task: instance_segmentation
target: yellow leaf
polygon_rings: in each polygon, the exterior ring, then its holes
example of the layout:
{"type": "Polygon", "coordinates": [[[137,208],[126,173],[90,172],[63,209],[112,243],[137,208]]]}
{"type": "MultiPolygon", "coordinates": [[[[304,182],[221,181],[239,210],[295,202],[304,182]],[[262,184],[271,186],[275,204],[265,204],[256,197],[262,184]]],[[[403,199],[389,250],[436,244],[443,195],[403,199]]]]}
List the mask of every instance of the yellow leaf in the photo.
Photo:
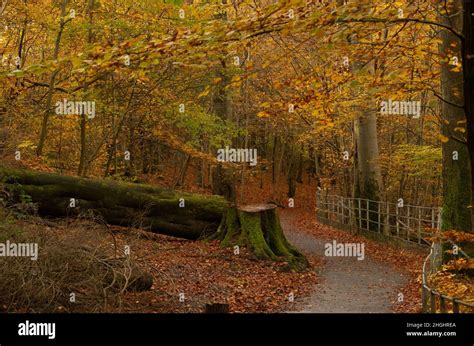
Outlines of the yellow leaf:
{"type": "Polygon", "coordinates": [[[211,89],[207,88],[197,96],[199,97],[197,98],[200,98],[208,95],[210,91],[210,90],[211,89]]]}
{"type": "Polygon", "coordinates": [[[438,136],[439,140],[443,143],[447,143],[449,140],[449,138],[443,135],[439,134],[438,136]]]}

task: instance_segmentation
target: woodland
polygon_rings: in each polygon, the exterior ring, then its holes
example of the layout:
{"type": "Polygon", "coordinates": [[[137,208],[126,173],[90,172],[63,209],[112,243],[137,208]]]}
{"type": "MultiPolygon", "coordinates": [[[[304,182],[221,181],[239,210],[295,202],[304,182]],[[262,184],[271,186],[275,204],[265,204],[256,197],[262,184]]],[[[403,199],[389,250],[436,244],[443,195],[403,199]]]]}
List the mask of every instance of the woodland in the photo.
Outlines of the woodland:
{"type": "MultiPolygon", "coordinates": [[[[0,312],[421,312],[424,306],[424,262],[431,249],[441,248],[436,271],[431,271],[426,286],[454,299],[446,304],[454,311],[456,299],[469,304],[460,307],[461,312],[474,312],[474,212],[474,1],[464,0],[0,0],[0,244],[38,244],[38,260],[0,251],[0,312]],[[440,210],[428,223],[418,217],[418,245],[393,241],[400,233],[399,209],[406,205],[440,210]],[[323,248],[329,244],[366,251],[356,258],[346,251],[332,258],[323,248]],[[334,208],[345,208],[351,221],[349,231],[335,224],[334,208]],[[326,209],[317,201],[329,201],[328,195],[359,202],[358,206],[338,204],[326,209]],[[383,216],[380,205],[398,203],[395,216],[383,216]]],[[[445,301],[431,304],[432,312],[445,312],[445,301]]]]}

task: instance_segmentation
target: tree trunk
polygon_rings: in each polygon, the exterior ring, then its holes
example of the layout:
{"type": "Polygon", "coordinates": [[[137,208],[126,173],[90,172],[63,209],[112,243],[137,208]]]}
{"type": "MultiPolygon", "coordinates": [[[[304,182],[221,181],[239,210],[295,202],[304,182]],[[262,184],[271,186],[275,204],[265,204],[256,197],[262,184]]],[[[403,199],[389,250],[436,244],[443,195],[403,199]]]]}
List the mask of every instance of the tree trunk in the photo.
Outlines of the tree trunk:
{"type": "Polygon", "coordinates": [[[291,151],[291,153],[289,161],[289,165],[287,174],[288,188],[288,197],[290,198],[294,198],[296,194],[296,187],[298,171],[299,167],[298,168],[300,158],[294,145],[293,144],[291,151]]]}
{"type": "Polygon", "coordinates": [[[85,113],[80,115],[80,157],[77,175],[82,176],[84,175],[86,158],[86,145],[87,147],[86,140],[87,121],[86,119],[87,115],[85,113]]]}
{"type": "MultiPolygon", "coordinates": [[[[452,136],[459,137],[461,132],[455,132],[455,128],[462,128],[465,117],[463,106],[462,73],[452,71],[455,66],[451,66],[452,56],[459,59],[461,42],[454,34],[444,29],[441,33],[442,42],[441,55],[444,59],[441,66],[441,82],[442,96],[445,101],[441,103],[442,117],[442,134],[450,140],[442,144],[443,158],[443,203],[442,230],[448,230],[453,229],[467,231],[471,231],[471,211],[469,207],[471,203],[471,187],[468,149],[466,145],[452,138],[452,136]]],[[[462,25],[462,5],[461,0],[455,0],[449,14],[443,15],[443,23],[451,26],[461,33],[462,25]]]]}
{"type": "MultiPolygon", "coordinates": [[[[87,117],[85,113],[80,115],[80,158],[77,175],[81,176],[85,176],[86,166],[87,140],[86,138],[87,136],[87,117]]],[[[93,34],[92,30],[93,26],[93,14],[94,0],[88,0],[87,12],[89,28],[88,27],[87,42],[89,46],[93,41],[93,34]]],[[[84,95],[87,95],[88,86],[84,87],[84,95]]]]}
{"type": "MultiPolygon", "coordinates": [[[[224,60],[221,60],[222,67],[219,71],[218,75],[220,76],[221,80],[217,88],[213,101],[213,111],[222,119],[228,120],[230,122],[233,116],[232,102],[232,98],[229,92],[226,88],[230,82],[226,70],[226,64],[224,60]]],[[[220,164],[212,169],[213,193],[224,196],[230,202],[235,203],[236,198],[235,185],[236,185],[234,173],[232,169],[229,169],[220,164]]]]}
{"type": "MultiPolygon", "coordinates": [[[[462,46],[463,82],[464,106],[467,124],[467,143],[470,157],[471,179],[471,206],[474,201],[474,3],[470,0],[463,0],[463,28],[462,32],[464,39],[462,46]]],[[[471,242],[464,250],[470,257],[474,256],[474,246],[471,242]]],[[[474,223],[473,218],[474,213],[471,213],[471,227],[474,223]]],[[[472,232],[472,228],[468,231],[472,232]]]]}
{"type": "MultiPolygon", "coordinates": [[[[354,197],[361,198],[373,201],[379,201],[381,198],[382,184],[382,180],[379,162],[379,156],[377,132],[377,116],[375,111],[364,109],[355,109],[359,113],[354,122],[355,150],[355,158],[354,162],[355,166],[354,197]]],[[[369,202],[367,207],[370,211],[366,226],[366,229],[377,230],[377,222],[378,216],[377,203],[369,202]]],[[[354,74],[364,68],[364,63],[361,60],[353,62],[352,70],[354,74]]],[[[357,37],[351,38],[351,43],[357,44],[357,37]]],[[[365,68],[374,69],[373,62],[365,68]]],[[[358,210],[355,214],[358,215],[358,210]]]]}
{"type": "Polygon", "coordinates": [[[177,179],[174,185],[174,189],[175,188],[179,186],[184,186],[186,174],[187,170],[188,170],[189,164],[191,160],[191,155],[187,154],[184,154],[184,156],[181,170],[180,171],[177,179]]]}
{"type": "Polygon", "coordinates": [[[463,86],[464,94],[464,104],[467,123],[467,141],[470,158],[471,176],[471,204],[474,199],[474,15],[474,3],[469,0],[463,0],[463,32],[464,41],[462,47],[463,78],[464,80],[463,86]]]}
{"type": "Polygon", "coordinates": [[[259,259],[280,260],[286,261],[291,269],[300,270],[304,269],[308,267],[308,261],[303,255],[288,242],[283,232],[278,215],[276,206],[269,204],[262,204],[258,205],[253,205],[237,208],[230,208],[224,216],[218,230],[210,239],[220,239],[222,247],[237,246],[247,246],[255,257],[259,259]]]}
{"type": "Polygon", "coordinates": [[[6,145],[8,137],[8,131],[6,123],[7,109],[7,107],[6,102],[2,100],[2,102],[0,105],[0,157],[4,155],[5,153],[6,145]]]}
{"type": "Polygon", "coordinates": [[[0,168],[0,179],[15,203],[26,198],[38,205],[38,213],[43,216],[56,217],[76,216],[87,211],[96,211],[108,224],[139,227],[157,233],[189,239],[196,239],[210,235],[217,230],[223,214],[228,207],[228,203],[221,196],[207,196],[169,190],[147,185],[88,179],[16,169],[0,168]],[[74,199],[75,206],[71,206],[71,199],[74,199]]]}
{"type": "Polygon", "coordinates": [[[236,197],[234,173],[230,169],[226,169],[220,164],[212,169],[213,194],[222,196],[228,201],[233,204],[236,204],[236,197]]]}
{"type": "MultiPolygon", "coordinates": [[[[357,160],[355,188],[355,197],[376,201],[380,200],[381,189],[382,183],[380,169],[378,161],[378,147],[376,123],[376,114],[373,112],[369,112],[358,117],[355,122],[356,147],[357,153],[357,160]]],[[[366,225],[368,229],[376,229],[377,215],[377,203],[369,203],[369,220],[365,220],[370,224],[366,225]]]]}
{"type": "Polygon", "coordinates": [[[301,184],[303,183],[303,179],[304,163],[304,158],[303,156],[304,148],[302,147],[299,155],[298,166],[297,176],[296,181],[301,184]]]}
{"type": "MultiPolygon", "coordinates": [[[[38,145],[36,151],[37,156],[42,156],[44,147],[47,137],[48,130],[49,120],[51,114],[51,110],[52,102],[57,75],[59,74],[60,68],[54,70],[50,78],[47,96],[46,107],[45,112],[43,116],[38,145]]],[[[53,61],[58,59],[61,40],[65,25],[67,21],[65,20],[66,12],[66,7],[68,3],[68,0],[63,0],[61,7],[60,21],[59,30],[56,38],[54,51],[53,54],[53,61]]]]}

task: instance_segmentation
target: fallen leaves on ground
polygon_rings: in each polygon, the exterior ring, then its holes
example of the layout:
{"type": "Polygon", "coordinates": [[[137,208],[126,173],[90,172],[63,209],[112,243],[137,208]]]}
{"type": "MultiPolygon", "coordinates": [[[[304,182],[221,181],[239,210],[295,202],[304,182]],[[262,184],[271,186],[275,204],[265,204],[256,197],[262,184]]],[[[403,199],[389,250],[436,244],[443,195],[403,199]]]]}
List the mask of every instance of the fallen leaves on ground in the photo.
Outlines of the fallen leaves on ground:
{"type": "MultiPolygon", "coordinates": [[[[154,240],[134,240],[123,234],[117,234],[118,242],[124,244],[134,241],[131,247],[133,255],[137,256],[154,277],[154,284],[151,291],[147,292],[127,294],[124,310],[131,312],[203,312],[206,303],[229,303],[230,312],[278,312],[288,310],[312,290],[316,282],[316,274],[311,268],[303,272],[289,272],[285,270],[287,263],[255,260],[245,248],[241,248],[239,254],[235,256],[233,248],[221,248],[218,242],[193,241],[177,239],[161,235],[154,235],[154,240]],[[293,303],[288,300],[292,292],[295,298],[293,303]],[[180,293],[184,295],[184,301],[180,301],[180,293]]],[[[319,263],[317,259],[309,258],[311,265],[316,267],[319,263]]]]}
{"type": "MultiPolygon", "coordinates": [[[[468,303],[474,304],[474,279],[467,274],[467,270],[472,270],[474,264],[473,259],[459,259],[457,260],[453,260],[442,266],[438,272],[428,276],[428,283],[431,288],[437,292],[441,292],[445,295],[461,300],[468,303]]],[[[466,312],[474,312],[474,308],[468,308],[460,305],[460,310],[466,312]]],[[[451,307],[449,302],[447,302],[448,311],[451,307]]]]}

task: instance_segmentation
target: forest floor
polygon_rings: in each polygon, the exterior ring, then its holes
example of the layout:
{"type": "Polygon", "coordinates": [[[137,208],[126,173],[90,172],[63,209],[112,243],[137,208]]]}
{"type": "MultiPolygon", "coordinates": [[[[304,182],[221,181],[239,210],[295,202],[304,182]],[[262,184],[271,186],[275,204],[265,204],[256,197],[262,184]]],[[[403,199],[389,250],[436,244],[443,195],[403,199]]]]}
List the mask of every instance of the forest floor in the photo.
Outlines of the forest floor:
{"type": "MultiPolygon", "coordinates": [[[[246,249],[241,248],[239,254],[235,254],[233,248],[221,248],[218,242],[192,241],[155,234],[144,237],[142,231],[121,227],[109,226],[102,229],[99,239],[106,245],[122,249],[127,244],[131,249],[131,257],[153,276],[154,283],[150,291],[142,292],[126,292],[116,305],[111,301],[105,305],[84,305],[79,301],[75,304],[55,304],[44,307],[28,307],[29,311],[56,312],[81,312],[94,311],[162,313],[170,312],[191,313],[203,312],[206,303],[228,303],[231,312],[418,312],[421,308],[419,279],[425,252],[405,249],[332,228],[318,223],[315,216],[314,182],[308,181],[298,186],[295,208],[280,208],[281,222],[288,239],[308,257],[312,268],[301,273],[286,271],[286,263],[255,260],[246,249]],[[324,245],[334,240],[340,243],[363,243],[365,247],[365,259],[361,261],[350,257],[324,257],[324,245]]],[[[45,227],[39,222],[19,221],[12,224],[0,224],[0,228],[22,229],[29,233],[46,237],[43,244],[52,239],[64,239],[64,244],[82,244],[92,237],[86,230],[100,226],[89,224],[95,222],[86,219],[77,221],[63,220],[52,226],[45,227]]],[[[272,191],[270,179],[261,180],[256,176],[247,180],[245,185],[238,191],[240,196],[244,196],[243,204],[262,203],[273,200],[282,205],[286,204],[286,185],[279,183],[277,191],[272,191]]],[[[194,192],[209,193],[205,188],[197,192],[192,175],[181,189],[194,192]]],[[[25,308],[0,304],[0,311],[25,311],[25,308]]],[[[167,187],[168,181],[150,182],[167,187]]]]}
{"type": "MultiPolygon", "coordinates": [[[[308,256],[311,266],[306,272],[288,272],[285,263],[255,260],[246,249],[241,248],[239,254],[235,254],[233,248],[221,248],[218,242],[195,241],[185,240],[123,227],[111,226],[105,227],[90,220],[62,220],[49,223],[46,227],[41,223],[24,220],[1,224],[1,228],[21,229],[33,237],[41,236],[42,247],[46,253],[40,253],[40,257],[56,253],[69,253],[71,248],[91,241],[96,246],[123,249],[126,244],[130,247],[132,260],[153,275],[154,283],[151,290],[143,292],[125,292],[118,303],[111,300],[105,305],[87,300],[84,304],[80,294],[76,304],[53,303],[47,306],[32,306],[28,307],[0,305],[0,311],[73,312],[102,311],[112,312],[177,313],[202,313],[206,303],[228,303],[231,312],[417,312],[420,307],[418,278],[423,255],[416,252],[393,247],[319,224],[307,211],[299,209],[280,209],[281,221],[288,239],[308,256]],[[360,242],[365,244],[365,259],[359,262],[356,258],[340,257],[324,257],[324,244],[333,240],[340,242],[360,242]],[[51,251],[47,244],[52,242],[64,250],[51,251]],[[403,302],[398,302],[398,293],[404,293],[403,302]]],[[[30,298],[35,296],[34,287],[40,287],[40,283],[31,282],[31,292],[23,292],[30,298]]]]}
{"type": "Polygon", "coordinates": [[[155,284],[150,292],[132,294],[127,300],[130,304],[127,311],[162,312],[202,312],[204,305],[209,302],[228,303],[232,312],[419,312],[421,306],[419,277],[425,253],[392,246],[325,226],[317,223],[311,213],[301,209],[280,209],[281,222],[289,241],[301,250],[310,259],[311,269],[301,273],[284,271],[284,264],[265,261],[255,261],[245,249],[241,249],[239,255],[235,255],[232,248],[222,249],[217,242],[196,242],[157,235],[154,243],[145,242],[139,245],[142,261],[154,270],[155,284]],[[365,244],[365,259],[360,261],[352,257],[324,257],[324,244],[333,240],[340,242],[359,242],[365,244]],[[180,292],[185,294],[186,300],[180,303],[178,298],[180,292]],[[140,307],[143,301],[150,303],[148,307],[140,307]],[[295,297],[293,302],[288,298],[291,293],[295,297]],[[404,298],[399,302],[399,294],[404,298]]]}

